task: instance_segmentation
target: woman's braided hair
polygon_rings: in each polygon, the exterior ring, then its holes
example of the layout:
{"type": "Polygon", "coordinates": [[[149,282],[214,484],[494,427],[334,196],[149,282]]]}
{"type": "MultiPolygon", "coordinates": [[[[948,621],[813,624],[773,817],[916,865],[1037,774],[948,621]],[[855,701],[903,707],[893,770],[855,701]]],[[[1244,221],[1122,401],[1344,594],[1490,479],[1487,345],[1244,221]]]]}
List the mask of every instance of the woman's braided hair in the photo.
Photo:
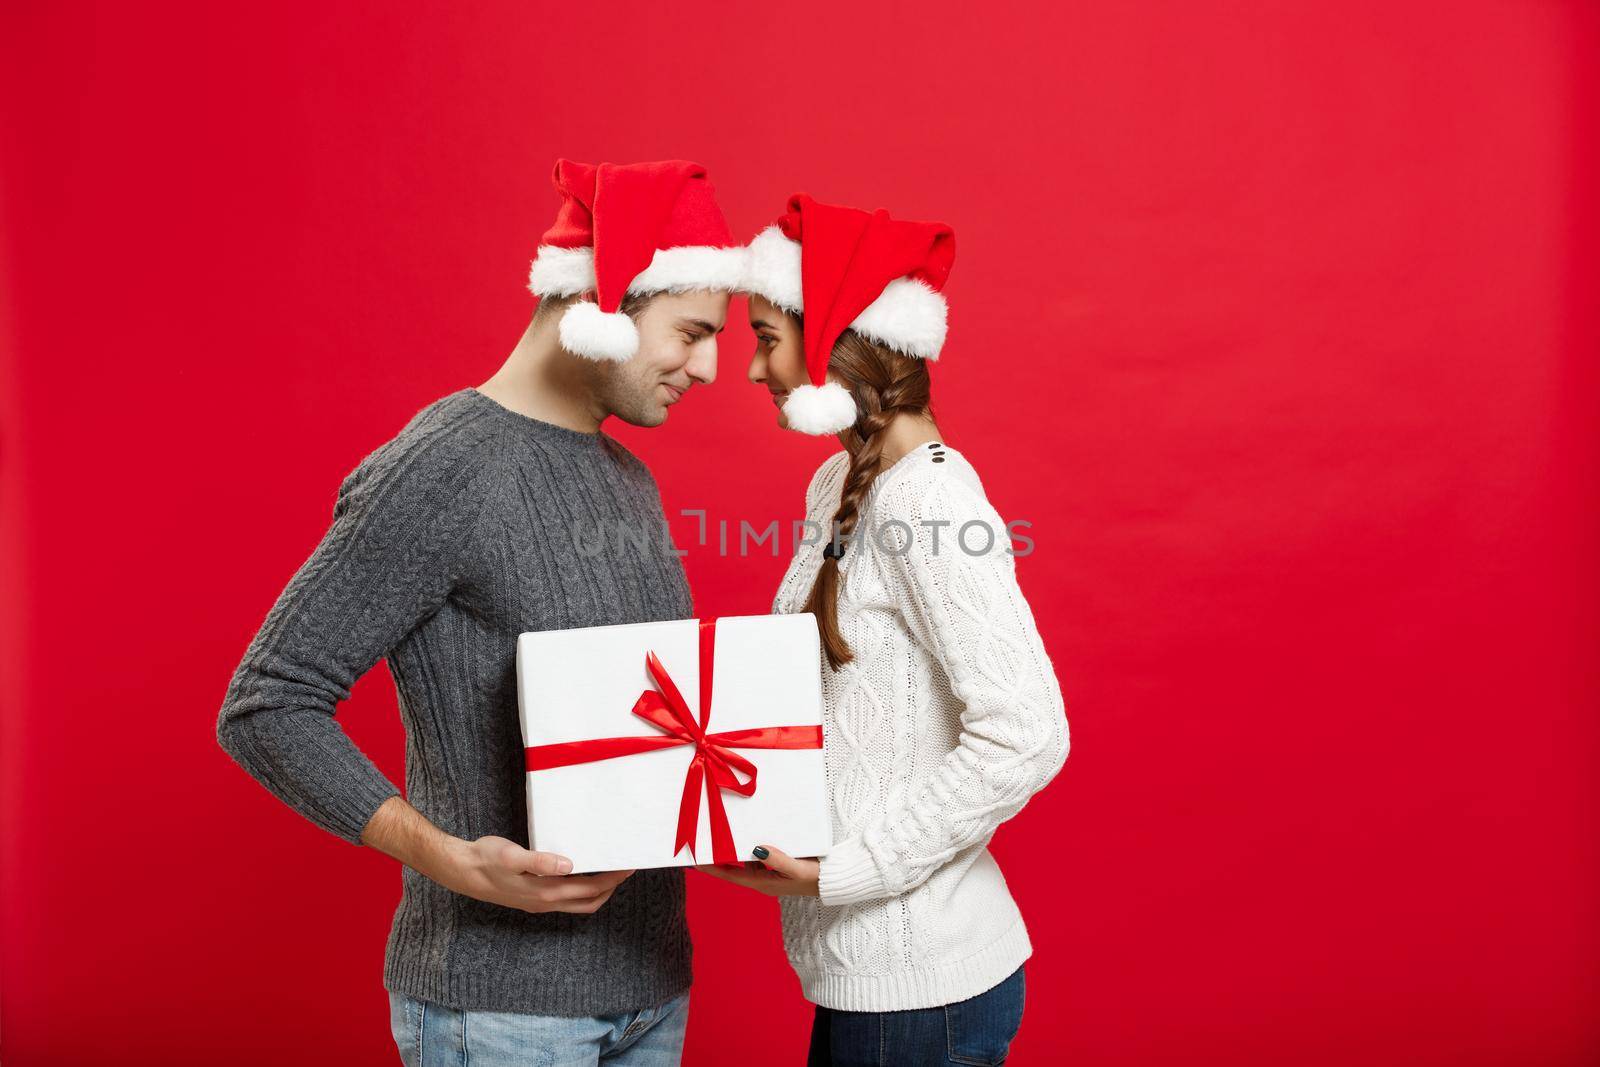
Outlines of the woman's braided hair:
{"type": "Polygon", "coordinates": [[[853,651],[839,630],[837,602],[842,539],[853,533],[867,494],[882,465],[885,430],[899,414],[931,415],[929,374],[925,361],[869,341],[847,329],[832,348],[827,370],[853,395],[858,411],[857,423],[843,434],[851,459],[830,531],[830,545],[803,609],[816,616],[824,652],[833,670],[853,659],[853,651]]]}

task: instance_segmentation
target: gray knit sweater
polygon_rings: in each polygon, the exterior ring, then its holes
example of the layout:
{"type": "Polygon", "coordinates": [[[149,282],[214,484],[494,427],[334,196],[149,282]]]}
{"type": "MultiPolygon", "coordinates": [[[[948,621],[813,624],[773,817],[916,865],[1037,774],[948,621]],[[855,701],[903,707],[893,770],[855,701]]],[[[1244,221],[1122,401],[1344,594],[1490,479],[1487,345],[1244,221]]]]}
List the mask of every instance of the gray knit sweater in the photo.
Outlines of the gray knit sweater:
{"type": "MultiPolygon", "coordinates": [[[[664,537],[609,537],[602,552],[590,541],[602,523],[632,530],[665,528],[658,489],[647,467],[610,437],[570,430],[512,412],[474,389],[462,389],[421,410],[397,436],[367,457],[340,485],[330,529],[271,609],[233,677],[218,718],[217,738],[231,756],[278,797],[322,828],[355,843],[377,806],[399,791],[355,746],[333,717],[355,680],[386,657],[406,729],[406,798],[441,830],[466,839],[495,834],[527,845],[523,758],[516,703],[514,649],[520,631],[690,618],[693,605],[680,561],[664,537]]],[[[688,989],[692,968],[681,868],[638,871],[594,915],[532,914],[458,895],[403,867],[403,893],[388,940],[384,970],[386,988],[452,1007],[572,1016],[618,1013],[664,1002],[688,989]]]]}

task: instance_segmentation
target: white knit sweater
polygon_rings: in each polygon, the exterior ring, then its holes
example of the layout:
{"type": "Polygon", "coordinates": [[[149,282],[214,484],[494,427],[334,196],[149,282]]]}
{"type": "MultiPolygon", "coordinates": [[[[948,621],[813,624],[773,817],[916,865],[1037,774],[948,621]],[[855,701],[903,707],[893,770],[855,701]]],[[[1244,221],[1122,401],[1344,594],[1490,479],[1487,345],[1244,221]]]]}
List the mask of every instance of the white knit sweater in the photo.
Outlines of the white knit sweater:
{"type": "MultiPolygon", "coordinates": [[[[840,566],[839,622],[856,658],[836,672],[823,665],[825,752],[835,845],[820,861],[820,897],[781,897],[785,949],[809,1001],[840,1010],[881,1011],[934,1007],[975,996],[1002,981],[1032,953],[1026,927],[987,845],[995,830],[1056,774],[1068,754],[1069,736],[1060,688],[1017,579],[1005,523],[987,501],[977,474],[958,451],[937,443],[915,449],[876,477],[840,566]]],[[[840,497],[849,458],[841,451],[820,465],[807,491],[807,516],[826,537],[840,497]]],[[[772,609],[780,614],[801,611],[823,557],[821,543],[800,547],[783,580],[772,609]]]]}

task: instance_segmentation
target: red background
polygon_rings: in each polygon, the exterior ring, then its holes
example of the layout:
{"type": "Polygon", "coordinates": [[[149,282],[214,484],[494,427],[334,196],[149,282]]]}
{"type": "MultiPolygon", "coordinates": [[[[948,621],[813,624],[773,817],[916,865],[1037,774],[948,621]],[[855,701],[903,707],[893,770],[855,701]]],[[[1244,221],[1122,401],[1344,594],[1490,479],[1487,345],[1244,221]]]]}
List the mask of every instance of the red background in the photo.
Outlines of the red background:
{"type": "MultiPolygon", "coordinates": [[[[213,743],[213,719],[232,668],[275,595],[324,530],[340,477],[431,399],[489,376],[529,317],[526,265],[554,210],[551,159],[695,158],[709,167],[737,233],[755,233],[794,191],[951,222],[959,234],[951,335],[934,389],[946,436],[974,460],[1003,515],[1033,520],[1038,548],[1019,568],[1064,685],[1075,745],[1065,771],[994,844],[1037,941],[1017,1064],[1580,1064],[1600,1058],[1596,448],[1596,8],[1588,3],[933,4],[866,7],[450,5],[7,5],[1,26],[3,427],[3,1051],[6,1064],[391,1062],[379,960],[399,882],[391,860],[320,834],[247,779],[213,743]]],[[[751,339],[739,320],[723,338],[722,384],[693,394],[661,431],[615,431],[656,468],[668,505],[730,518],[795,516],[808,473],[833,445],[774,432],[766,394],[740,383],[751,339]]],[[[808,1015],[781,954],[774,903],[697,876],[690,907],[699,952],[687,1063],[799,1062],[808,1015]]],[[[781,562],[696,551],[687,562],[702,613],[766,611],[781,562]]],[[[340,718],[383,768],[401,774],[393,689],[375,670],[340,718]]]]}

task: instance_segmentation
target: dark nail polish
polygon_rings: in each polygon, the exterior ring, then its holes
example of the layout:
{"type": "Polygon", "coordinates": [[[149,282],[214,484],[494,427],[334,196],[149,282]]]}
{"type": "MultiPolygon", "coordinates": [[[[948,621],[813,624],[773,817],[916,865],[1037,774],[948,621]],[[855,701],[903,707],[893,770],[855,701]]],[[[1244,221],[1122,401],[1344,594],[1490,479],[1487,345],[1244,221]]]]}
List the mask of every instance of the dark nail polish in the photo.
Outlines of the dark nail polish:
{"type": "Polygon", "coordinates": [[[758,845],[753,848],[753,854],[757,859],[764,860],[770,855],[769,851],[766,847],[758,845]]]}

